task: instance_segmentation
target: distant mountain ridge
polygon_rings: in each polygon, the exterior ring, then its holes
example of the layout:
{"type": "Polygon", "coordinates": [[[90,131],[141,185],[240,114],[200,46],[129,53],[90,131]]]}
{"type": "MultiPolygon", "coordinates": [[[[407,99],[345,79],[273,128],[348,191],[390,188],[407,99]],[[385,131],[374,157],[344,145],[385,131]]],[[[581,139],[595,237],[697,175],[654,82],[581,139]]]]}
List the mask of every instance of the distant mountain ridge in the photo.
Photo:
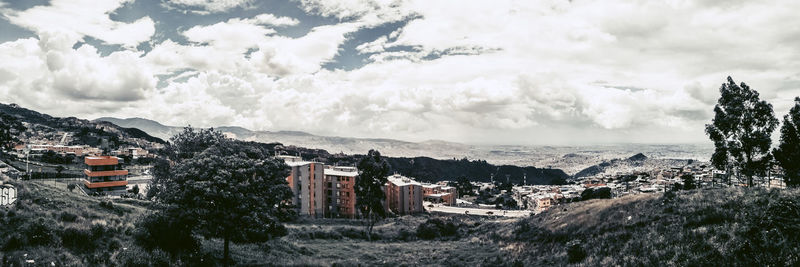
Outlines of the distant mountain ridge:
{"type": "MultiPolygon", "coordinates": [[[[324,149],[332,153],[363,154],[372,149],[376,149],[387,155],[411,157],[429,154],[423,152],[433,152],[431,156],[435,158],[461,158],[470,151],[471,146],[463,144],[438,140],[431,140],[418,143],[385,138],[359,138],[332,136],[321,136],[299,131],[255,131],[237,126],[221,126],[213,128],[224,133],[232,134],[236,139],[268,143],[277,142],[287,145],[293,145],[303,147],[324,149]],[[436,151],[449,151],[443,154],[436,151]]],[[[111,117],[103,117],[94,120],[110,122],[125,127],[137,128],[154,136],[167,140],[172,136],[180,132],[184,127],[164,125],[156,121],[140,118],[131,118],[123,119],[111,117]]]]}
{"type": "MultiPolygon", "coordinates": [[[[627,159],[632,155],[631,161],[658,162],[663,159],[693,159],[705,161],[713,151],[712,145],[631,144],[556,146],[498,145],[473,145],[437,140],[413,142],[383,138],[360,138],[329,136],[321,136],[299,131],[255,131],[235,126],[213,127],[233,135],[236,139],[266,143],[279,143],[288,146],[322,149],[334,154],[340,153],[349,154],[364,154],[371,149],[376,149],[386,156],[411,158],[425,156],[437,159],[458,159],[467,158],[473,160],[479,159],[497,165],[533,166],[543,168],[555,168],[564,170],[568,175],[573,175],[589,167],[614,159],[627,159]]],[[[124,119],[105,117],[96,120],[111,122],[124,127],[135,127],[151,135],[167,140],[173,135],[179,133],[183,127],[169,126],[148,119],[136,118],[124,119]]]]}
{"type": "Polygon", "coordinates": [[[17,118],[20,121],[28,123],[38,129],[44,130],[45,132],[54,131],[77,132],[87,129],[97,129],[101,128],[110,135],[122,138],[137,138],[149,142],[162,144],[167,143],[160,138],[154,137],[143,131],[134,127],[122,127],[115,124],[103,121],[92,121],[70,117],[60,118],[62,117],[55,117],[19,106],[15,104],[4,104],[0,103],[0,112],[5,113],[17,118]]]}

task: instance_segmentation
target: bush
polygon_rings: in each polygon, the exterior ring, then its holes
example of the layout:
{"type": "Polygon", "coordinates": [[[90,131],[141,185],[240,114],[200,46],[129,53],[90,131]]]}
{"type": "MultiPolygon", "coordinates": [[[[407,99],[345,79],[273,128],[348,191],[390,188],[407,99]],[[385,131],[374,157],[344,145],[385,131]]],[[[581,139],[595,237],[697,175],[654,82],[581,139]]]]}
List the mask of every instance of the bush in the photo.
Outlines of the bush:
{"type": "Polygon", "coordinates": [[[26,243],[25,237],[22,234],[18,233],[13,233],[15,234],[11,234],[3,245],[2,249],[5,251],[12,251],[20,249],[24,247],[26,243]]]}
{"type": "Polygon", "coordinates": [[[423,223],[418,226],[417,231],[417,237],[428,240],[443,237],[450,237],[458,235],[458,226],[451,221],[446,222],[439,218],[432,218],[423,223]]]}
{"type": "Polygon", "coordinates": [[[60,220],[64,222],[74,222],[77,220],[78,216],[78,215],[66,211],[62,211],[60,215],[60,220]]]}
{"type": "Polygon", "coordinates": [[[98,204],[102,207],[108,209],[112,209],[114,208],[113,204],[114,203],[109,200],[105,201],[102,201],[98,204]]]}
{"type": "Polygon", "coordinates": [[[571,263],[577,263],[581,262],[586,258],[587,254],[586,252],[580,244],[576,243],[571,243],[573,244],[568,245],[567,252],[568,262],[571,263]]]}
{"type": "Polygon", "coordinates": [[[93,251],[98,247],[89,230],[80,228],[70,227],[65,229],[61,233],[61,237],[62,243],[64,247],[78,253],[85,253],[93,251]]]}
{"type": "Polygon", "coordinates": [[[145,249],[152,251],[158,249],[162,250],[173,256],[196,250],[200,245],[193,235],[192,230],[196,224],[196,220],[188,214],[176,212],[163,211],[141,218],[137,224],[138,228],[134,233],[134,238],[137,243],[145,249]]]}
{"type": "Polygon", "coordinates": [[[23,231],[25,237],[27,241],[27,245],[32,246],[58,246],[58,240],[57,231],[53,227],[58,224],[51,220],[45,220],[44,218],[40,218],[37,220],[32,222],[25,227],[23,231]]]}

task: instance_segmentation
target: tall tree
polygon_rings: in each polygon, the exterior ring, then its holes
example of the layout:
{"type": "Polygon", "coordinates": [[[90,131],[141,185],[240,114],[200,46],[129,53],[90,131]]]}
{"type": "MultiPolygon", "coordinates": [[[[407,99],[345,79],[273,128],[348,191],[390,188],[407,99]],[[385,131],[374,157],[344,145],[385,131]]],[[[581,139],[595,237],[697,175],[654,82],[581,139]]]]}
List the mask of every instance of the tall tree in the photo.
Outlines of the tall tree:
{"type": "Polygon", "coordinates": [[[774,114],[771,104],[759,99],[759,94],[744,83],[737,85],[732,78],[728,76],[727,81],[720,88],[721,95],[715,108],[715,116],[711,124],[706,124],[706,132],[714,143],[715,150],[712,156],[712,163],[716,168],[726,170],[729,180],[733,168],[737,169],[739,173],[745,175],[749,187],[753,185],[753,176],[762,173],[766,170],[769,159],[769,151],[771,144],[771,134],[777,126],[778,121],[774,114]]]}
{"type": "Polygon", "coordinates": [[[450,186],[452,186],[456,188],[459,196],[474,195],[473,190],[473,188],[471,182],[465,177],[467,176],[460,176],[455,182],[451,182],[450,186]]]}
{"type": "Polygon", "coordinates": [[[800,123],[800,96],[795,99],[795,105],[790,109],[789,114],[785,115],[781,129],[780,143],[777,148],[773,150],[774,157],[778,164],[785,171],[784,180],[787,186],[794,187],[800,186],[800,129],[797,128],[800,123]]]}
{"type": "Polygon", "coordinates": [[[692,174],[685,174],[681,176],[683,183],[682,189],[685,190],[691,190],[696,188],[694,177],[692,174]]]}
{"type": "Polygon", "coordinates": [[[17,118],[5,113],[0,112],[0,156],[4,150],[11,149],[13,144],[18,141],[17,135],[21,132],[25,130],[25,128],[22,123],[17,120],[17,118]]]}
{"type": "Polygon", "coordinates": [[[191,215],[196,221],[192,230],[206,237],[223,239],[224,249],[223,264],[228,265],[230,250],[230,242],[241,243],[267,240],[274,235],[285,231],[279,219],[290,207],[286,206],[293,195],[285,180],[289,174],[288,167],[283,161],[271,157],[263,149],[237,141],[220,138],[221,133],[202,129],[199,133],[187,128],[180,134],[172,139],[172,155],[176,160],[172,165],[162,166],[157,174],[163,177],[156,181],[159,188],[154,197],[173,212],[177,210],[182,213],[191,215]]]}
{"type": "Polygon", "coordinates": [[[358,162],[359,175],[356,179],[355,190],[356,198],[356,206],[365,220],[367,220],[367,237],[371,242],[371,236],[372,230],[375,224],[386,216],[385,210],[382,203],[385,198],[383,187],[386,183],[389,174],[390,166],[377,150],[370,150],[366,156],[358,162]]]}

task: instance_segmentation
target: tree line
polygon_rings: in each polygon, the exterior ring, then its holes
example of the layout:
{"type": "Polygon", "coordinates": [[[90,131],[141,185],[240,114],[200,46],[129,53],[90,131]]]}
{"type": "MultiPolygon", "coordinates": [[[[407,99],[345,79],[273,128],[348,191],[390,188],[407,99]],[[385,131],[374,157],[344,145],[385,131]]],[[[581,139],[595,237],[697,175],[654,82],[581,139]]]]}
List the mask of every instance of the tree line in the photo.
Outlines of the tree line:
{"type": "Polygon", "coordinates": [[[727,82],[722,84],[719,90],[721,95],[714,109],[715,114],[711,124],[707,124],[705,132],[714,143],[715,150],[711,157],[711,161],[714,167],[726,171],[726,179],[729,184],[734,173],[738,177],[744,176],[749,187],[753,187],[753,176],[765,176],[776,164],[784,170],[784,181],[788,187],[798,187],[800,183],[800,134],[797,127],[800,122],[800,97],[795,98],[794,105],[784,117],[780,133],[780,140],[777,148],[772,149],[772,134],[779,124],[771,104],[759,98],[759,93],[744,83],[736,84],[732,78],[728,77],[727,82]]]}

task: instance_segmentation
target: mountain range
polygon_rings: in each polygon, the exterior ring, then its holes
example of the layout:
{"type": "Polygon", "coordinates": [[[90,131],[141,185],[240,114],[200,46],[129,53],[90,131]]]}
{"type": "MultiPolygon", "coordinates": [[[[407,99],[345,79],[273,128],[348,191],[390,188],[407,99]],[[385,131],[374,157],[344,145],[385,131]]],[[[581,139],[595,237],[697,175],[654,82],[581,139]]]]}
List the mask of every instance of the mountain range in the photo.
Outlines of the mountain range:
{"type": "MultiPolygon", "coordinates": [[[[610,144],[563,146],[494,145],[474,145],[443,141],[412,142],[385,138],[359,138],[317,135],[298,131],[256,131],[234,126],[224,126],[215,128],[237,139],[267,143],[278,142],[284,145],[292,145],[300,147],[323,149],[331,153],[364,154],[371,149],[376,149],[386,156],[411,158],[425,156],[437,159],[458,159],[483,160],[496,165],[532,166],[543,168],[559,168],[571,176],[587,168],[613,159],[624,158],[640,153],[647,155],[651,161],[657,159],[690,159],[707,161],[713,150],[713,146],[709,144],[610,144]]],[[[110,122],[123,127],[137,128],[153,136],[167,140],[173,135],[181,131],[182,127],[164,125],[156,121],[140,118],[123,119],[110,117],[103,117],[95,120],[110,122]]]]}

